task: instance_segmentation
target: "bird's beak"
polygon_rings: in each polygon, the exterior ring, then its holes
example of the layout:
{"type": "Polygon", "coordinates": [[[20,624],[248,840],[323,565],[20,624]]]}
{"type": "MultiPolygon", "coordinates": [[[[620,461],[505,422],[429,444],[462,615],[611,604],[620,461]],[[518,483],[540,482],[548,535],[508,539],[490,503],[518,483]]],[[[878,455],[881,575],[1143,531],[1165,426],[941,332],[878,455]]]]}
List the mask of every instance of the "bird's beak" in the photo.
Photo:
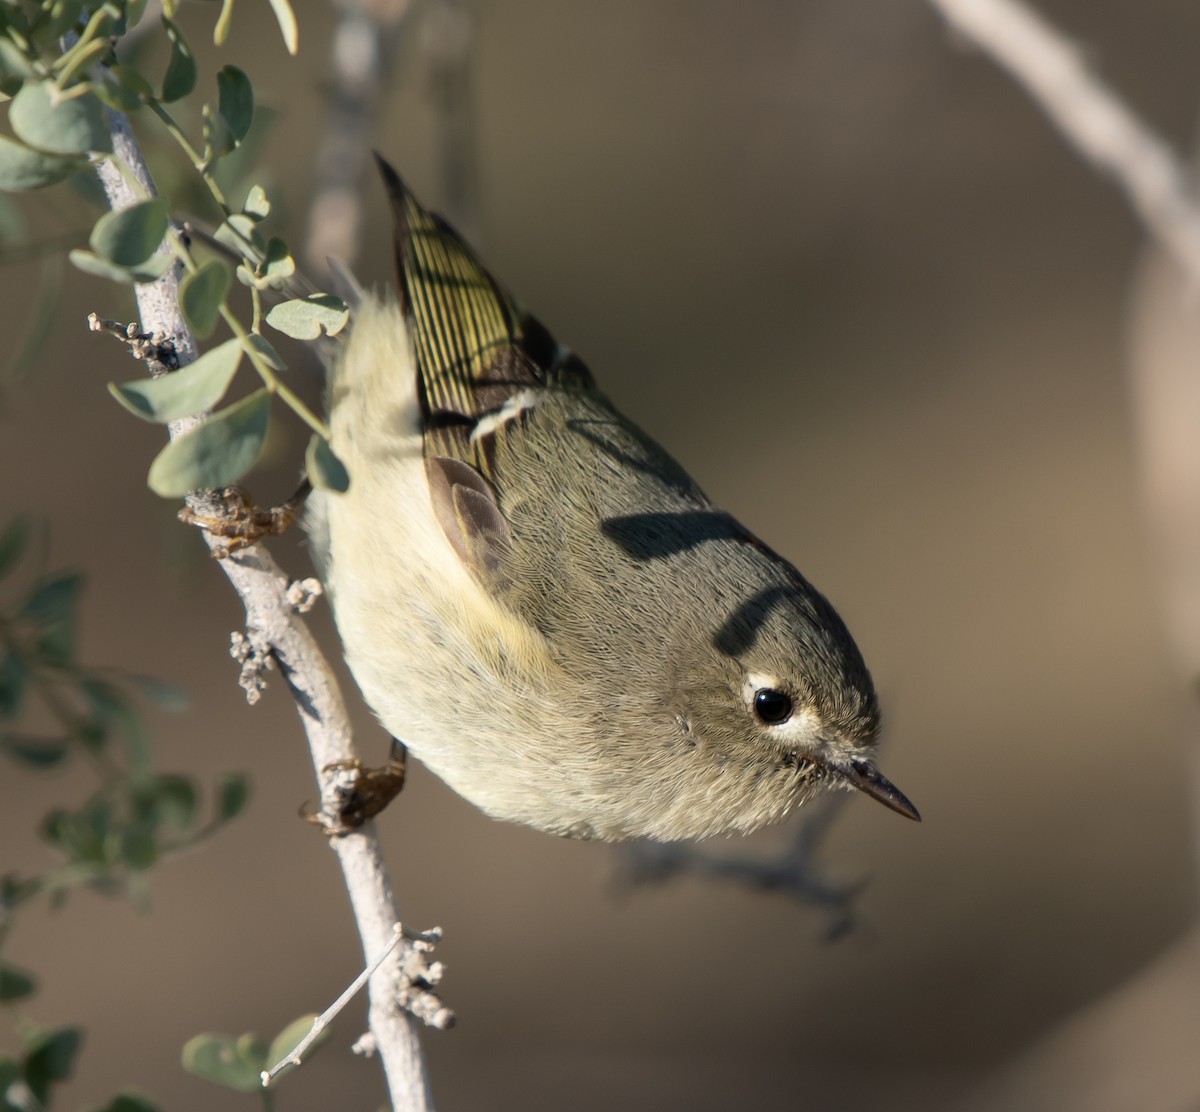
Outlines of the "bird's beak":
{"type": "Polygon", "coordinates": [[[854,787],[896,812],[915,821],[921,821],[921,817],[917,809],[902,792],[866,761],[851,761],[845,764],[834,765],[832,770],[854,787]]]}

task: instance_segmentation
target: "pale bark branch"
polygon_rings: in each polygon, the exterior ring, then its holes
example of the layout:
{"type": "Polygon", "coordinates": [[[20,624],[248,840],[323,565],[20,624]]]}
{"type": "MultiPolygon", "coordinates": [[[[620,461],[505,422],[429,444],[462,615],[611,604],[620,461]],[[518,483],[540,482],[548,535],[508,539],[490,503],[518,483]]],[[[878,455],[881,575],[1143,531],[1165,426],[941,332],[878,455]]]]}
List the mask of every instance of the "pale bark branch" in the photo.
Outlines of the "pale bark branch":
{"type": "MultiPolygon", "coordinates": [[[[268,652],[290,688],[308,740],[319,781],[325,766],[354,757],[349,721],[333,673],[288,596],[288,579],[262,545],[255,545],[218,562],[245,606],[247,638],[268,652]]],[[[412,992],[402,973],[402,961],[413,945],[406,939],[400,960],[387,961],[369,981],[369,1025],[386,1073],[393,1108],[407,1112],[428,1112],[433,1106],[415,1020],[398,1006],[403,993],[412,992]]],[[[391,942],[399,914],[389,878],[372,822],[355,833],[329,840],[342,868],[365,957],[369,961],[391,942]]],[[[178,267],[173,267],[156,282],[135,287],[142,328],[172,345],[180,367],[196,359],[196,345],[178,307],[178,267]]],[[[123,115],[110,114],[115,156],[131,169],[139,184],[152,196],[156,192],[137,141],[123,115]]],[[[99,166],[99,175],[112,209],[126,208],[140,199],[110,160],[99,166]]],[[[188,499],[189,505],[201,514],[214,512],[214,506],[197,494],[188,499]]],[[[195,425],[198,417],[172,424],[168,431],[173,439],[195,425]]]]}

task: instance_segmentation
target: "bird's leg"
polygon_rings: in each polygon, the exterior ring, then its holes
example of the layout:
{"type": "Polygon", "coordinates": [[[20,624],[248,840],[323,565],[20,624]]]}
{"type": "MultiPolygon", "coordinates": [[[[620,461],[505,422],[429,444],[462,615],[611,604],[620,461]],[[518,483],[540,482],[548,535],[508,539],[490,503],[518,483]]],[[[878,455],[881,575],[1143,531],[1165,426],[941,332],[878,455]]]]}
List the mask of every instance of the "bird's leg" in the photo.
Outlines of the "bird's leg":
{"type": "Polygon", "coordinates": [[[218,539],[212,550],[214,557],[222,559],[269,536],[282,534],[294,523],[312,487],[307,477],[290,499],[278,506],[263,509],[256,506],[247,491],[239,486],[229,487],[219,492],[220,512],[212,514],[199,513],[186,506],[178,512],[179,519],[186,524],[196,525],[218,539]]]}
{"type": "Polygon", "coordinates": [[[381,812],[402,789],[406,774],[406,746],[393,737],[388,762],[380,768],[365,768],[358,759],[343,760],[324,766],[322,772],[331,776],[325,786],[322,807],[314,812],[305,805],[300,813],[308,822],[320,827],[327,837],[341,836],[352,832],[381,812]]]}

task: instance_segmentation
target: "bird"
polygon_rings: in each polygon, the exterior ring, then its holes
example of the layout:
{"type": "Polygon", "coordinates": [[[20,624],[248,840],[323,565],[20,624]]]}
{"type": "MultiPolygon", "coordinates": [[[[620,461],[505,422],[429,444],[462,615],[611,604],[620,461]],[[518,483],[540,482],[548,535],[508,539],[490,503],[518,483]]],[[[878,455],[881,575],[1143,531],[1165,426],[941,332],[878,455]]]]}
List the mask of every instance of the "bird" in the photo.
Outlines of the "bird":
{"type": "Polygon", "coordinates": [[[382,726],[455,791],[491,816],[565,837],[611,841],[639,838],[672,841],[750,832],[782,820],[805,801],[832,789],[855,789],[918,822],[919,811],[875,766],[881,714],[871,676],[847,628],[830,603],[789,563],[708,498],[680,464],[609,402],[584,362],[506,291],[447,221],[424,208],[394,169],[376,155],[394,221],[395,292],[357,292],[348,337],[333,360],[326,389],[331,445],[350,475],[346,491],[317,490],[309,497],[305,524],[352,675],[382,726]]]}

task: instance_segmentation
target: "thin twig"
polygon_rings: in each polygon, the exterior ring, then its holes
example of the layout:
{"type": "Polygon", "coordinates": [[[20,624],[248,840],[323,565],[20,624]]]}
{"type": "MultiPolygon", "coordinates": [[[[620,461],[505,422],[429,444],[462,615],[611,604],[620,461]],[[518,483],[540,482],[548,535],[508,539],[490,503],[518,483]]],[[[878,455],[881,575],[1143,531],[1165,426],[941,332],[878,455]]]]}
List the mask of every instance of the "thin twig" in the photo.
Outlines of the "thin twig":
{"type": "Polygon", "coordinates": [[[1193,283],[1200,283],[1200,210],[1185,167],[1167,143],[1088,68],[1078,50],[1064,35],[1019,0],[929,0],[957,32],[991,56],[1021,84],[1079,152],[1116,181],[1149,231],[1189,274],[1193,283]]]}
{"type": "MultiPolygon", "coordinates": [[[[309,743],[318,780],[325,766],[354,758],[349,722],[332,671],[289,600],[289,581],[262,545],[254,545],[219,563],[245,606],[247,631],[253,642],[266,646],[291,690],[309,743]]],[[[389,962],[375,971],[370,983],[369,1025],[382,1057],[393,1108],[425,1112],[433,1107],[415,1020],[397,1005],[406,989],[400,962],[389,962]]],[[[330,843],[342,867],[365,956],[377,955],[392,939],[392,927],[400,918],[381,850],[372,823],[330,843]]],[[[178,308],[178,267],[172,267],[157,282],[135,286],[142,329],[172,346],[177,365],[184,366],[196,359],[196,345],[178,308]]],[[[140,148],[124,115],[109,113],[115,157],[125,163],[146,195],[157,195],[140,148]]],[[[97,170],[112,209],[122,209],[141,199],[111,160],[104,160],[97,170]]],[[[187,500],[196,513],[212,515],[217,507],[198,494],[187,500]]],[[[169,425],[172,439],[194,427],[200,418],[194,417],[169,425]]],[[[152,372],[164,373],[167,367],[151,365],[152,372]]]]}

